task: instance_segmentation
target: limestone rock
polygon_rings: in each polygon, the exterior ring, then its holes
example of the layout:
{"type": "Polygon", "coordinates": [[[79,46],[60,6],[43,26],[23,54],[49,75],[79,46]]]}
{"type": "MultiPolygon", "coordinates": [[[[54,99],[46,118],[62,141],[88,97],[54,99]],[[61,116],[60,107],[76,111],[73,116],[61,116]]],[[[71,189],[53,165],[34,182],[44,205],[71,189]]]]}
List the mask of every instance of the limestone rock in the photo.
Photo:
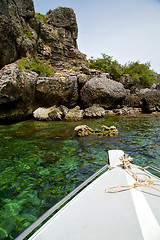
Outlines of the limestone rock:
{"type": "Polygon", "coordinates": [[[97,118],[105,116],[105,112],[104,108],[103,108],[96,104],[94,104],[94,105],[90,107],[85,109],[84,112],[84,117],[91,118],[97,118]]]}
{"type": "Polygon", "coordinates": [[[88,81],[83,87],[81,91],[81,99],[83,103],[84,106],[88,107],[94,104],[98,104],[102,107],[109,108],[115,108],[118,106],[116,105],[121,105],[122,101],[124,98],[126,94],[126,92],[122,84],[118,82],[105,78],[97,78],[95,77],[88,81]]]}
{"type": "Polygon", "coordinates": [[[138,107],[136,108],[142,107],[142,102],[141,97],[136,94],[130,94],[130,93],[126,95],[124,100],[123,101],[123,105],[125,105],[127,107],[138,107]]]}
{"type": "Polygon", "coordinates": [[[32,72],[29,73],[22,71],[21,72],[16,64],[10,64],[1,69],[0,74],[0,121],[14,121],[27,118],[31,115],[34,109],[35,99],[35,88],[38,75],[36,73],[32,72]]]}
{"type": "Polygon", "coordinates": [[[86,82],[90,80],[89,76],[83,73],[81,73],[77,76],[79,88],[81,89],[84,85],[86,82]]]}
{"type": "Polygon", "coordinates": [[[68,107],[72,107],[72,106],[76,105],[78,98],[78,89],[77,80],[76,76],[69,76],[65,77],[58,77],[60,78],[52,77],[39,77],[37,82],[36,89],[36,101],[42,106],[64,105],[68,107]]]}
{"type": "Polygon", "coordinates": [[[52,112],[51,108],[48,108],[48,109],[41,107],[43,108],[40,108],[36,109],[33,113],[34,118],[38,120],[50,120],[49,114],[51,110],[52,112]]]}
{"type": "Polygon", "coordinates": [[[49,116],[51,120],[53,120],[57,121],[62,120],[63,113],[59,110],[61,109],[56,108],[52,110],[48,115],[49,116]]]}
{"type": "Polygon", "coordinates": [[[157,88],[155,89],[160,91],[160,83],[158,83],[156,87],[157,88]]]}
{"type": "Polygon", "coordinates": [[[37,49],[42,59],[50,59],[50,63],[52,64],[54,68],[63,69],[69,67],[75,66],[84,62],[85,55],[81,53],[78,49],[77,44],[78,28],[75,14],[73,9],[64,7],[59,7],[49,11],[45,16],[47,23],[46,25],[43,21],[40,21],[39,33],[39,37],[37,43],[37,49]]]}
{"type": "Polygon", "coordinates": [[[128,74],[123,74],[123,75],[120,79],[120,81],[126,89],[130,89],[133,85],[133,82],[130,75],[128,74]]]}
{"type": "Polygon", "coordinates": [[[34,13],[34,8],[33,1],[31,0],[19,0],[15,1],[9,0],[3,0],[5,1],[0,1],[0,40],[1,38],[0,45],[0,68],[1,68],[5,65],[13,62],[20,57],[36,51],[36,48],[37,34],[35,30],[31,28],[29,23],[30,19],[34,17],[35,11],[34,13]]]}
{"type": "Polygon", "coordinates": [[[55,106],[51,106],[53,107],[47,108],[41,107],[35,110],[33,113],[34,118],[38,120],[62,120],[62,119],[63,114],[60,109],[55,106]]]}
{"type": "Polygon", "coordinates": [[[65,117],[69,110],[66,106],[61,105],[60,104],[59,109],[62,113],[62,116],[65,117]]]}
{"type": "Polygon", "coordinates": [[[78,50],[77,43],[78,30],[76,18],[74,11],[70,8],[64,8],[60,7],[52,11],[49,11],[45,16],[38,18],[38,16],[35,12],[33,2],[32,0],[15,0],[17,1],[9,0],[0,1],[0,40],[0,68],[22,57],[33,56],[37,51],[40,56],[42,60],[50,60],[51,64],[58,67],[62,67],[62,62],[67,68],[67,64],[74,66],[83,62],[86,56],[78,50]]]}
{"type": "Polygon", "coordinates": [[[146,88],[147,89],[144,89],[140,90],[139,95],[140,96],[142,100],[142,104],[143,112],[150,113],[156,111],[160,111],[160,91],[155,89],[154,90],[146,88]]]}
{"type": "Polygon", "coordinates": [[[69,110],[65,117],[65,120],[70,121],[79,121],[83,119],[84,111],[79,109],[81,108],[78,106],[77,106],[74,108],[69,110]]]}
{"type": "Polygon", "coordinates": [[[106,118],[108,116],[115,116],[117,114],[113,111],[115,110],[106,110],[105,113],[106,118]]]}
{"type": "Polygon", "coordinates": [[[90,128],[86,125],[82,125],[75,127],[74,131],[75,130],[77,134],[77,136],[79,136],[81,137],[90,135],[94,134],[94,130],[90,128]]]}
{"type": "Polygon", "coordinates": [[[126,106],[120,109],[114,109],[113,112],[117,115],[127,115],[134,116],[142,112],[142,108],[127,107],[126,106]]]}
{"type": "Polygon", "coordinates": [[[102,127],[101,125],[102,131],[102,135],[105,136],[109,136],[113,137],[114,136],[118,136],[118,131],[116,127],[114,126],[109,127],[104,125],[102,127]]]}
{"type": "Polygon", "coordinates": [[[74,129],[77,134],[77,136],[81,137],[90,135],[105,136],[118,136],[118,131],[116,127],[114,126],[108,127],[104,125],[100,127],[103,129],[96,129],[94,130],[89,127],[86,125],[81,125],[76,127],[74,128],[76,129],[74,129]]]}
{"type": "Polygon", "coordinates": [[[74,9],[68,8],[62,8],[60,7],[52,11],[50,11],[48,18],[48,23],[52,25],[53,27],[62,28],[66,29],[69,36],[70,33],[72,41],[74,42],[70,43],[72,44],[76,47],[77,47],[76,40],[77,40],[78,32],[78,28],[75,14],[73,10],[74,9]]]}
{"type": "Polygon", "coordinates": [[[156,90],[157,86],[154,82],[150,88],[152,90],[156,90]]]}

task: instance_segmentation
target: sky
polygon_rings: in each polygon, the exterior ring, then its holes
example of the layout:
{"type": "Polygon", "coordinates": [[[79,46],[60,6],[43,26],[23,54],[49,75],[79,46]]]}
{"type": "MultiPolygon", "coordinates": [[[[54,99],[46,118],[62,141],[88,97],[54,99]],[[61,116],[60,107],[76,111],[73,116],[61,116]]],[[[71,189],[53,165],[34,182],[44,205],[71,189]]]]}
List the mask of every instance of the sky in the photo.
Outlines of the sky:
{"type": "Polygon", "coordinates": [[[113,57],[113,60],[117,60],[121,64],[139,60],[142,63],[150,62],[151,68],[158,73],[160,73],[160,0],[33,0],[35,7],[35,11],[44,14],[50,9],[54,9],[58,7],[72,7],[76,15],[78,26],[78,47],[81,52],[87,55],[87,58],[101,58],[103,53],[113,57]]]}

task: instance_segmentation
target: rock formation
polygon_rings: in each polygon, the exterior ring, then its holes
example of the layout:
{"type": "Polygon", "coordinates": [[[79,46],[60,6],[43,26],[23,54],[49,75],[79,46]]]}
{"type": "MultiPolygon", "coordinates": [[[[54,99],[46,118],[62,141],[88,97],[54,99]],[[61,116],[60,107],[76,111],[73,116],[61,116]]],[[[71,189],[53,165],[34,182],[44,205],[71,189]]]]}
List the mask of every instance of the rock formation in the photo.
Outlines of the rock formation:
{"type": "Polygon", "coordinates": [[[75,129],[74,129],[77,135],[77,136],[82,137],[91,135],[104,136],[108,136],[112,137],[114,136],[118,136],[118,131],[116,127],[114,126],[109,127],[104,125],[100,127],[102,128],[100,129],[96,129],[94,130],[86,125],[82,125],[75,127],[75,129]]]}
{"type": "Polygon", "coordinates": [[[50,120],[59,120],[64,119],[70,121],[75,121],[91,117],[102,117],[107,115],[126,114],[134,115],[142,111],[148,113],[160,111],[160,84],[154,85],[149,89],[135,89],[129,75],[124,75],[119,82],[115,79],[111,80],[108,73],[103,73],[93,69],[89,69],[85,55],[78,50],[77,42],[78,30],[75,13],[73,9],[60,7],[54,10],[50,10],[45,16],[40,14],[35,14],[34,6],[32,0],[4,0],[0,2],[0,96],[0,122],[17,121],[33,116],[37,119],[50,120]]]}
{"type": "Polygon", "coordinates": [[[65,120],[70,121],[78,121],[82,120],[84,115],[84,111],[79,108],[81,107],[77,106],[73,109],[69,110],[65,117],[65,120]]]}
{"type": "Polygon", "coordinates": [[[13,62],[19,58],[25,56],[29,53],[32,53],[36,51],[36,44],[38,37],[36,30],[31,27],[31,22],[35,22],[38,26],[38,22],[36,22],[33,1],[31,0],[4,0],[0,2],[0,40],[1,38],[0,47],[0,57],[1,55],[0,64],[0,69],[7,64],[13,62]]]}
{"type": "Polygon", "coordinates": [[[84,113],[84,117],[89,118],[97,118],[105,116],[105,109],[96,104],[95,104],[90,107],[85,109],[84,113]]]}
{"type": "Polygon", "coordinates": [[[40,55],[42,59],[50,59],[51,65],[66,66],[68,64],[72,65],[80,63],[84,61],[85,55],[80,52],[77,47],[77,42],[78,30],[75,13],[72,9],[68,8],[58,8],[52,11],[49,11],[44,17],[35,14],[34,6],[32,0],[4,0],[0,2],[0,37],[1,41],[0,46],[0,68],[22,57],[29,56],[29,54],[33,55],[36,51],[40,55]]]}
{"type": "Polygon", "coordinates": [[[152,89],[142,89],[141,91],[140,89],[139,96],[141,97],[142,101],[142,107],[144,112],[146,112],[150,113],[156,111],[160,111],[160,90],[152,89]]]}
{"type": "Polygon", "coordinates": [[[114,108],[118,106],[116,105],[121,105],[123,99],[125,98],[126,92],[123,86],[124,85],[120,83],[112,80],[105,77],[102,77],[98,78],[96,77],[86,82],[81,91],[81,98],[84,105],[89,107],[95,103],[98,104],[103,107],[108,108],[114,108]]]}
{"type": "Polygon", "coordinates": [[[24,71],[20,71],[17,65],[15,64],[9,64],[0,71],[0,122],[13,121],[25,119],[32,115],[33,111],[35,107],[34,105],[35,103],[35,88],[38,75],[34,72],[32,72],[28,73],[24,71]]]}
{"type": "Polygon", "coordinates": [[[72,107],[76,105],[78,100],[78,89],[77,80],[76,76],[68,76],[64,77],[39,77],[36,86],[36,93],[35,91],[36,98],[36,102],[41,106],[53,106],[54,104],[59,106],[60,105],[65,105],[68,107],[72,107]]]}

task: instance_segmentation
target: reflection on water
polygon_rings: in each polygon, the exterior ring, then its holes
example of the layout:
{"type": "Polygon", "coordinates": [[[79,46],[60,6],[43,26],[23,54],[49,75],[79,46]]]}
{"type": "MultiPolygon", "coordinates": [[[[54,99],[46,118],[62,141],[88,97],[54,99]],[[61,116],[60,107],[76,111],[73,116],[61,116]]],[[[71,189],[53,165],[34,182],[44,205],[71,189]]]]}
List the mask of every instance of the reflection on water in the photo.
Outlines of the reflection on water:
{"type": "Polygon", "coordinates": [[[134,162],[142,166],[150,164],[160,167],[160,118],[152,116],[142,116],[138,118],[123,118],[121,117],[86,120],[77,123],[59,122],[39,122],[32,120],[11,125],[4,126],[0,125],[0,167],[1,171],[0,176],[0,240],[5,239],[13,239],[47,210],[96,171],[106,164],[107,155],[107,151],[111,149],[122,149],[134,158],[134,162]],[[101,125],[115,125],[119,131],[119,137],[103,137],[91,136],[82,138],[78,138],[74,132],[74,127],[81,124],[86,124],[93,128],[100,128],[101,125]]]}

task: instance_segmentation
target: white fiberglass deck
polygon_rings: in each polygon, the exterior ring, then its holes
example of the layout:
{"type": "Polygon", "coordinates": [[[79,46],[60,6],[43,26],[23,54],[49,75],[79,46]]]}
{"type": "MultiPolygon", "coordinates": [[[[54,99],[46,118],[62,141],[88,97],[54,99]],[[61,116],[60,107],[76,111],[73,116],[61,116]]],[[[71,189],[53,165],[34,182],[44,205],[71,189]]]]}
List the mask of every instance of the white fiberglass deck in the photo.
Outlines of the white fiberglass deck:
{"type": "MultiPolygon", "coordinates": [[[[119,162],[119,157],[123,155],[123,151],[116,151],[114,152],[110,151],[111,158],[114,157],[114,161],[110,164],[117,167],[106,172],[98,178],[86,188],[64,207],[31,237],[30,240],[98,240],[107,240],[105,239],[114,240],[142,240],[140,239],[149,240],[160,240],[160,192],[153,189],[143,187],[142,191],[138,188],[120,192],[118,193],[105,193],[105,188],[116,185],[125,185],[133,183],[133,178],[128,175],[121,167],[120,165],[116,166],[119,162]]],[[[136,170],[136,172],[141,170],[136,170]]]]}

